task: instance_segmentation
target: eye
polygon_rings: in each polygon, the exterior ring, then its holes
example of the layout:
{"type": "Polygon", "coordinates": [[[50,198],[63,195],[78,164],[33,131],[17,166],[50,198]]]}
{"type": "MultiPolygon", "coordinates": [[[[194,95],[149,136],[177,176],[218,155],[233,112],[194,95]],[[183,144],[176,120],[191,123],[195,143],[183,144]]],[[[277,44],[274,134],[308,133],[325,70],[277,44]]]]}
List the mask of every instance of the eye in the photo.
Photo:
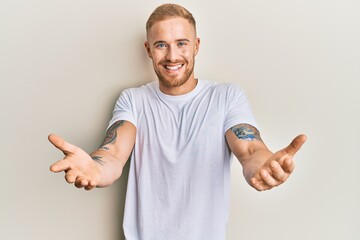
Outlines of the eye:
{"type": "Polygon", "coordinates": [[[158,43],[156,46],[156,48],[165,48],[166,46],[166,44],[164,43],[158,43]]]}
{"type": "Polygon", "coordinates": [[[186,44],[188,43],[184,41],[180,41],[179,43],[178,41],[178,46],[181,47],[188,45],[186,44]]]}

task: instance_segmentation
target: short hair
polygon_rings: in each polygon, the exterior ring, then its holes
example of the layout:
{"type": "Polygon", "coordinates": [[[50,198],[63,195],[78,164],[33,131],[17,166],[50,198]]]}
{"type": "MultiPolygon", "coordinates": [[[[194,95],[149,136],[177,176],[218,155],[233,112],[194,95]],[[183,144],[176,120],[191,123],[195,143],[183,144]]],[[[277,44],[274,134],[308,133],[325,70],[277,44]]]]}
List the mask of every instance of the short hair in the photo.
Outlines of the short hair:
{"type": "Polygon", "coordinates": [[[188,10],[181,6],[177,4],[174,4],[169,3],[161,5],[155,9],[149,17],[146,23],[146,31],[148,32],[149,30],[156,22],[164,20],[168,18],[175,17],[180,17],[185,19],[189,21],[189,23],[193,25],[196,33],[196,22],[193,16],[188,10]]]}

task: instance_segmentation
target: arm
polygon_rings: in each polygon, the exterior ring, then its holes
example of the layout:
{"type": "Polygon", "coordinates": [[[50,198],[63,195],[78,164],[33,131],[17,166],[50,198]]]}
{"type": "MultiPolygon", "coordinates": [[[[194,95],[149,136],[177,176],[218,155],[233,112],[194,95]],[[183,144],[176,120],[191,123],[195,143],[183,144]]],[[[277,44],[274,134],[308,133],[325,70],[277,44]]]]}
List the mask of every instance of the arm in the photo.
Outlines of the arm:
{"type": "Polygon", "coordinates": [[[54,172],[65,172],[65,178],[68,183],[75,183],[76,187],[80,188],[84,187],[86,190],[90,190],[96,187],[105,187],[110,185],[121,176],[123,168],[127,161],[132,151],[135,142],[136,130],[135,126],[129,122],[125,121],[118,121],[111,126],[108,130],[105,138],[102,144],[97,150],[90,154],[87,153],[80,148],[65,141],[57,135],[49,135],[49,141],[56,147],[64,153],[65,157],[61,160],[51,165],[50,170],[54,172]]]}
{"type": "Polygon", "coordinates": [[[231,150],[238,159],[242,165],[244,177],[250,185],[259,191],[268,190],[285,182],[292,172],[294,168],[294,163],[293,158],[296,153],[301,147],[306,140],[306,135],[300,135],[295,138],[288,147],[274,153],[269,150],[261,139],[259,131],[253,126],[246,124],[239,124],[229,129],[226,133],[226,140],[231,150]]]}

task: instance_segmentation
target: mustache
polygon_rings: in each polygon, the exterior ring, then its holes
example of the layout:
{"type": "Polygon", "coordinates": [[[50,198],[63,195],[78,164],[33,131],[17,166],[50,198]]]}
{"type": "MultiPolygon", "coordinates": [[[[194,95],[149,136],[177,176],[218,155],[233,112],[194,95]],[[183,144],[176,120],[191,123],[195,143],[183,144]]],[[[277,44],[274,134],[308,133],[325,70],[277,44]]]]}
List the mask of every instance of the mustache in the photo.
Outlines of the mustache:
{"type": "Polygon", "coordinates": [[[162,65],[175,64],[184,64],[189,62],[186,60],[181,59],[183,60],[178,59],[180,60],[172,60],[174,61],[169,60],[165,60],[158,62],[162,65]]]}

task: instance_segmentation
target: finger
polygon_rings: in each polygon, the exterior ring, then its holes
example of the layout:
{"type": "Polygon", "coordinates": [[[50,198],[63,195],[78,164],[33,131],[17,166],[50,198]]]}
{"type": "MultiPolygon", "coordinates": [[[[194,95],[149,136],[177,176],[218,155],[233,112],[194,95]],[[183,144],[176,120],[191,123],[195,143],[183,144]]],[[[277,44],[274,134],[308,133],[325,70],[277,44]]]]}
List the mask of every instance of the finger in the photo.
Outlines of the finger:
{"type": "Polygon", "coordinates": [[[61,137],[54,134],[50,134],[48,137],[48,140],[57,148],[65,153],[71,153],[75,151],[76,148],[77,147],[67,142],[62,138],[61,137]]]}
{"type": "Polygon", "coordinates": [[[286,153],[293,155],[300,149],[305,142],[307,138],[304,134],[301,134],[294,138],[290,144],[290,145],[285,148],[284,149],[286,153]]]}
{"type": "Polygon", "coordinates": [[[89,186],[93,188],[97,186],[97,182],[95,180],[91,180],[90,182],[89,180],[89,186]]]}
{"type": "Polygon", "coordinates": [[[279,182],[271,176],[269,172],[267,170],[263,169],[264,170],[261,170],[259,174],[264,183],[270,188],[267,189],[273,188],[271,187],[275,187],[279,185],[279,182]]]}
{"type": "Polygon", "coordinates": [[[88,191],[93,189],[94,187],[95,189],[96,184],[92,181],[91,180],[87,186],[85,186],[85,190],[89,190],[88,191]]]}
{"type": "Polygon", "coordinates": [[[75,186],[78,188],[82,188],[87,186],[88,184],[88,180],[83,177],[79,176],[78,176],[75,181],[75,186]]]}
{"type": "Polygon", "coordinates": [[[94,187],[86,186],[83,188],[88,191],[92,190],[94,187]]]}
{"type": "Polygon", "coordinates": [[[61,160],[55,163],[50,166],[50,171],[54,172],[58,172],[70,170],[71,168],[70,162],[66,160],[61,160]]]}
{"type": "Polygon", "coordinates": [[[266,184],[259,175],[256,177],[254,177],[250,179],[250,185],[255,188],[255,189],[259,191],[263,191],[271,189],[271,187],[266,184]]]}
{"type": "Polygon", "coordinates": [[[270,168],[272,172],[272,174],[275,180],[280,181],[278,182],[283,182],[287,179],[288,175],[280,165],[279,162],[275,161],[272,161],[270,164],[270,168]]]}
{"type": "Polygon", "coordinates": [[[284,160],[282,167],[283,170],[288,173],[292,173],[295,167],[295,164],[292,158],[288,158],[284,160]]]}
{"type": "Polygon", "coordinates": [[[65,175],[65,178],[68,183],[74,183],[76,179],[78,176],[77,172],[72,170],[68,171],[65,175]]]}
{"type": "Polygon", "coordinates": [[[263,185],[263,183],[260,183],[260,181],[254,177],[250,179],[250,185],[258,191],[261,191],[266,190],[262,187],[263,185]]]}

